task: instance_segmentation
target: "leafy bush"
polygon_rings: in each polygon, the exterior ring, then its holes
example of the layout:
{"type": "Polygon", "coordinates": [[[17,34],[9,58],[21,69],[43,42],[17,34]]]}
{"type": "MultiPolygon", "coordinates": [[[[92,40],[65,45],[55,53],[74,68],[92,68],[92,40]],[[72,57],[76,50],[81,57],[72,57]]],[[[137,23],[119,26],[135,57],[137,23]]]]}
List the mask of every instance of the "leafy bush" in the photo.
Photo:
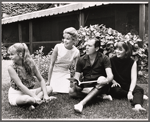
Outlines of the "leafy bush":
{"type": "Polygon", "coordinates": [[[7,49],[3,44],[2,42],[1,49],[2,53],[1,56],[2,54],[2,59],[9,59],[9,56],[7,52],[7,49]]]}
{"type": "MultiPolygon", "coordinates": [[[[133,33],[128,33],[125,35],[123,35],[117,31],[111,28],[107,28],[103,25],[99,25],[95,24],[97,25],[90,25],[90,27],[80,27],[78,31],[78,44],[75,46],[80,50],[81,56],[85,54],[85,43],[90,37],[94,37],[99,38],[99,39],[101,42],[101,47],[102,52],[110,57],[115,55],[115,52],[114,47],[115,43],[121,41],[119,40],[125,39],[125,41],[129,41],[131,44],[133,48],[133,52],[132,57],[133,59],[137,60],[138,64],[138,77],[143,77],[148,78],[148,36],[146,35],[144,40],[143,41],[144,42],[142,47],[139,47],[139,45],[142,41],[138,35],[132,34],[133,33]]],[[[35,61],[38,66],[43,77],[46,79],[48,78],[48,71],[51,59],[51,55],[53,50],[51,51],[50,52],[48,55],[44,56],[43,50],[44,48],[42,45],[39,50],[36,51],[35,55],[33,55],[33,57],[35,61]]],[[[70,70],[71,78],[74,74],[74,70],[75,71],[73,64],[71,67],[70,65],[70,70]]]]}
{"type": "Polygon", "coordinates": [[[133,59],[137,60],[138,64],[138,70],[139,70],[138,74],[140,75],[144,75],[145,74],[141,72],[144,71],[148,71],[148,38],[146,34],[144,41],[143,39],[143,41],[144,43],[142,47],[139,46],[139,43],[140,45],[142,41],[139,36],[131,33],[126,33],[128,34],[124,35],[117,31],[111,28],[106,28],[105,25],[101,24],[102,25],[95,24],[97,25],[91,25],[88,27],[83,27],[81,26],[78,31],[78,42],[77,47],[80,51],[83,56],[85,52],[85,43],[89,38],[94,37],[98,38],[101,42],[101,47],[102,52],[110,57],[115,55],[114,45],[118,42],[124,39],[125,41],[129,41],[132,46],[133,50],[132,57],[133,59]]]}
{"type": "Polygon", "coordinates": [[[32,58],[34,59],[35,63],[40,71],[41,74],[45,80],[48,80],[48,72],[50,64],[51,59],[51,55],[52,51],[49,52],[48,55],[44,55],[43,51],[44,47],[42,46],[38,48],[40,49],[38,50],[36,50],[35,54],[32,54],[32,58]]]}
{"type": "MultiPolygon", "coordinates": [[[[53,51],[53,49],[47,54],[49,55],[44,55],[43,51],[44,47],[42,46],[38,48],[40,49],[38,50],[36,50],[35,54],[33,54],[31,55],[34,60],[35,63],[40,71],[41,74],[45,80],[48,80],[48,72],[50,64],[51,59],[51,55],[53,51]]],[[[75,72],[74,67],[74,66],[75,65],[72,65],[69,67],[70,71],[70,75],[72,78],[75,72]]]]}

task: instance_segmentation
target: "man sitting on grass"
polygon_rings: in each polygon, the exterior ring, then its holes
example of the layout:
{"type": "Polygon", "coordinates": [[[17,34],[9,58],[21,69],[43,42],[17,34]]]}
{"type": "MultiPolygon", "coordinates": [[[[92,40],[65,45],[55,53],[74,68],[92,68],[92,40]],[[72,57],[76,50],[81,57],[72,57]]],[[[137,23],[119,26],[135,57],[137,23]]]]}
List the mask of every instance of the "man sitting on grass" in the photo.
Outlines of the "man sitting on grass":
{"type": "Polygon", "coordinates": [[[81,100],[78,104],[74,105],[74,110],[81,113],[83,108],[85,104],[96,96],[105,94],[105,98],[112,100],[112,98],[109,94],[108,96],[106,95],[109,90],[110,86],[109,83],[112,81],[113,77],[112,71],[111,68],[111,64],[109,59],[106,55],[102,54],[99,50],[100,46],[100,42],[99,40],[95,38],[90,38],[86,43],[86,54],[79,59],[77,63],[76,70],[74,77],[75,80],[73,81],[77,81],[79,82],[78,84],[73,82],[71,84],[69,93],[70,97],[77,98],[81,96],[82,94],[82,90],[87,87],[92,87],[92,90],[85,96],[83,100],[81,100]],[[79,80],[82,73],[83,73],[83,83],[82,81],[81,84],[79,80]]]}

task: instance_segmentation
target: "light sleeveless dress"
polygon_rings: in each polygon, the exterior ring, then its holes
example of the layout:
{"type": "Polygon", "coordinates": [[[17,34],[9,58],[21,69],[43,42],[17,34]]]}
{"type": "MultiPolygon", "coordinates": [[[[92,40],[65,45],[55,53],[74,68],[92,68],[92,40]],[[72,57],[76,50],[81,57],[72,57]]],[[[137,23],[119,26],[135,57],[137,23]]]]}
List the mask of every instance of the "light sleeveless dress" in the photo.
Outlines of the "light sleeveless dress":
{"type": "Polygon", "coordinates": [[[79,51],[74,45],[73,48],[70,50],[69,50],[65,48],[63,43],[61,43],[56,45],[58,48],[58,55],[54,65],[51,79],[50,84],[50,85],[53,89],[53,92],[64,93],[69,93],[70,83],[70,81],[66,78],[70,78],[70,72],[69,68],[74,59],[78,56],[79,56],[79,51]]]}

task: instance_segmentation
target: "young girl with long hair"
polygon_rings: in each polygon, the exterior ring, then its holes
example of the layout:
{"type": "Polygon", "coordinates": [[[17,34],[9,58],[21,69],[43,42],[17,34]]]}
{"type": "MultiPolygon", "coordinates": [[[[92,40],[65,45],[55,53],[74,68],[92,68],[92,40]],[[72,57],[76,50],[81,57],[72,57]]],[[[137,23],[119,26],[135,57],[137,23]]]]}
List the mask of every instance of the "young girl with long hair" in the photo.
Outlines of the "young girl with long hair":
{"type": "Polygon", "coordinates": [[[8,71],[10,76],[10,86],[8,94],[9,103],[14,106],[27,104],[31,105],[30,107],[34,109],[34,104],[40,104],[44,101],[48,102],[49,101],[52,99],[53,99],[57,98],[52,96],[51,97],[47,96],[52,92],[52,88],[49,86],[46,87],[45,81],[44,80],[36,66],[31,56],[27,46],[25,43],[16,43],[9,47],[8,52],[10,55],[10,59],[14,62],[8,67],[8,71]],[[41,87],[39,88],[33,89],[34,85],[35,85],[35,81],[37,81],[37,80],[41,83],[41,87]]]}

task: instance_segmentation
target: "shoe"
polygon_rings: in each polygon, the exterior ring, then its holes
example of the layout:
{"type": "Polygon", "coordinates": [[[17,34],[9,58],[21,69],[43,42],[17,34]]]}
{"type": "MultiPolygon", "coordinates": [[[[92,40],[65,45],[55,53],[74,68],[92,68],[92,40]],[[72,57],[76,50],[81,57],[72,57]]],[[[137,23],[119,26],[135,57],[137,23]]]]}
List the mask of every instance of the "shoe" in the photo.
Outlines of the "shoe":
{"type": "Polygon", "coordinates": [[[113,100],[111,96],[112,95],[109,95],[103,94],[103,99],[106,99],[112,101],[113,100]]]}
{"type": "Polygon", "coordinates": [[[83,107],[83,105],[81,104],[78,104],[74,105],[74,110],[79,113],[82,113],[83,107]]]}
{"type": "Polygon", "coordinates": [[[143,95],[143,99],[146,100],[148,100],[148,96],[147,95],[143,95]]]}
{"type": "Polygon", "coordinates": [[[30,105],[29,110],[34,110],[36,108],[32,105],[30,105]]]}

